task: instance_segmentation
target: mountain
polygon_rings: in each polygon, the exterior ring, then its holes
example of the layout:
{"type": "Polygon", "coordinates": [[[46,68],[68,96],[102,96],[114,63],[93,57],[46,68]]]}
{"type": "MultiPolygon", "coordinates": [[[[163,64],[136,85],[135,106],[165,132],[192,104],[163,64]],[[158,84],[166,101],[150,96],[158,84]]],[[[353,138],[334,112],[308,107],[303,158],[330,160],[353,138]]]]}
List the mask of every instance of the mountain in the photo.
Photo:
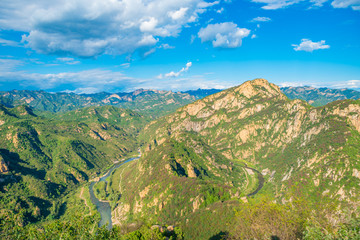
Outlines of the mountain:
{"type": "MultiPolygon", "coordinates": [[[[290,100],[279,87],[263,79],[256,79],[213,94],[181,107],[171,114],[153,120],[129,109],[120,109],[114,106],[88,107],[45,117],[38,116],[36,111],[26,105],[10,108],[0,105],[0,165],[0,191],[1,201],[0,220],[14,215],[20,225],[28,222],[49,221],[71,211],[94,216],[96,212],[88,197],[86,187],[90,179],[96,177],[115,161],[130,155],[140,147],[142,154],[141,158],[122,165],[114,171],[106,181],[94,185],[97,194],[111,206],[114,231],[107,234],[123,234],[139,227],[152,226],[161,230],[161,226],[181,227],[185,239],[353,239],[359,236],[360,162],[360,100],[340,100],[315,108],[302,99],[290,100]]],[[[74,216],[69,216],[63,224],[70,226],[74,216]]],[[[98,99],[105,98],[99,93],[98,99]]]]}
{"type": "Polygon", "coordinates": [[[360,92],[355,90],[347,89],[339,89],[321,88],[317,88],[306,86],[304,87],[284,87],[280,89],[285,95],[291,99],[300,99],[306,101],[313,106],[322,106],[326,104],[337,100],[352,99],[360,99],[360,92]]]}
{"type": "Polygon", "coordinates": [[[62,115],[52,120],[37,116],[30,107],[22,105],[14,108],[8,108],[0,105],[0,160],[1,164],[0,183],[0,199],[1,203],[0,218],[11,213],[16,215],[20,225],[41,220],[47,217],[56,217],[62,211],[66,209],[65,205],[61,207],[57,205],[59,199],[80,184],[85,183],[110,166],[115,162],[136,151],[139,146],[137,140],[137,134],[147,121],[146,117],[127,109],[122,109],[111,106],[85,108],[62,115]]]}
{"type": "Polygon", "coordinates": [[[214,94],[223,90],[219,89],[200,89],[200,88],[196,90],[191,90],[185,91],[182,93],[186,93],[190,95],[195,97],[197,99],[201,99],[209,95],[214,94]]]}
{"type": "Polygon", "coordinates": [[[294,185],[294,181],[302,182],[307,188],[308,193],[314,194],[320,192],[339,200],[355,203],[359,192],[353,185],[360,180],[354,173],[358,166],[356,149],[360,149],[359,143],[360,119],[360,106],[358,100],[351,100],[337,101],[315,109],[305,102],[300,100],[289,100],[276,85],[268,83],[265,79],[256,79],[207,97],[179,109],[175,113],[153,122],[146,127],[143,135],[146,140],[150,142],[152,147],[159,145],[169,137],[176,137],[178,132],[196,132],[210,146],[221,152],[228,159],[243,159],[252,163],[263,173],[271,176],[272,183],[268,185],[273,195],[279,197],[294,185]],[[306,176],[311,176],[314,181],[308,182],[306,176]],[[330,186],[324,187],[329,181],[334,181],[330,186]],[[327,169],[326,173],[321,169],[325,166],[327,169]],[[342,174],[338,176],[339,170],[342,174]]]}
{"type": "MultiPolygon", "coordinates": [[[[286,239],[291,239],[304,231],[304,215],[316,223],[326,222],[335,229],[331,222],[330,217],[337,223],[343,221],[347,211],[356,211],[360,194],[359,156],[360,142],[360,100],[337,101],[316,109],[303,100],[289,100],[277,86],[262,79],[256,79],[209,96],[180,108],[174,113],[152,122],[146,126],[140,135],[140,139],[146,143],[143,148],[144,156],[136,162],[117,170],[113,175],[107,188],[109,192],[121,195],[120,200],[113,202],[113,221],[123,224],[144,220],[166,224],[180,224],[183,229],[187,229],[187,239],[193,239],[200,235],[202,239],[211,238],[219,229],[204,232],[205,227],[199,226],[194,230],[193,224],[206,216],[212,218],[207,209],[225,214],[228,207],[233,205],[232,209],[239,205],[240,198],[244,201],[251,201],[252,191],[258,196],[266,196],[282,204],[274,207],[280,209],[290,202],[290,209],[296,209],[294,199],[303,199],[306,203],[299,214],[299,222],[291,233],[288,227],[283,228],[290,219],[279,219],[279,234],[290,234],[286,239]]],[[[241,222],[248,215],[238,218],[230,213],[228,219],[218,216],[215,225],[212,220],[208,221],[209,226],[214,226],[230,232],[228,221],[246,224],[241,222]]],[[[240,229],[240,233],[232,232],[232,234],[246,234],[240,229]]],[[[250,226],[251,231],[257,231],[254,226],[250,226]]],[[[296,213],[283,211],[285,215],[296,213]]],[[[259,238],[269,237],[268,233],[259,238]]]]}
{"type": "Polygon", "coordinates": [[[16,90],[5,92],[0,92],[0,104],[11,107],[26,104],[39,111],[58,112],[64,112],[79,109],[85,107],[110,105],[129,109],[153,116],[162,116],[174,111],[179,107],[194,101],[195,97],[185,93],[167,91],[149,90],[140,89],[129,93],[108,93],[104,92],[92,94],[79,94],[60,92],[62,93],[51,93],[43,91],[16,90]]]}

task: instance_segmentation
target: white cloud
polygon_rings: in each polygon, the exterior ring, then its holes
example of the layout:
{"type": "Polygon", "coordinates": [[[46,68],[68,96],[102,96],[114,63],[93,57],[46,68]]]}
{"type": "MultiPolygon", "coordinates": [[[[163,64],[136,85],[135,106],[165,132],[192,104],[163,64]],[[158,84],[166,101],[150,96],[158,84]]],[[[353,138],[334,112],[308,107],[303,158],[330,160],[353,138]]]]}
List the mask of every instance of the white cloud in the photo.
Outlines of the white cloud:
{"type": "Polygon", "coordinates": [[[300,2],[304,0],[252,0],[252,2],[259,3],[267,4],[264,6],[262,6],[263,9],[270,10],[278,9],[286,7],[300,2]]]}
{"type": "Polygon", "coordinates": [[[150,46],[155,45],[158,41],[158,39],[156,39],[151,35],[145,35],[138,43],[139,46],[150,46]]]}
{"type": "MultiPolygon", "coordinates": [[[[187,0],[183,1],[173,0],[124,0],[120,1],[112,0],[79,0],[75,1],[70,0],[47,1],[43,0],[2,0],[0,10],[0,29],[25,32],[21,42],[39,53],[50,54],[71,55],[81,57],[93,57],[103,54],[110,54],[114,55],[132,53],[138,49],[151,48],[165,37],[177,37],[183,28],[192,22],[196,22],[200,14],[204,13],[207,9],[219,3],[218,1],[208,3],[202,0],[187,0]]],[[[14,44],[4,40],[0,44],[14,44]]]]}
{"type": "Polygon", "coordinates": [[[238,28],[236,24],[232,22],[223,22],[225,23],[214,24],[210,24],[206,27],[199,30],[198,36],[202,42],[212,41],[213,47],[226,48],[234,48],[242,46],[242,39],[246,37],[250,34],[250,30],[243,28],[238,28]]]}
{"type": "Polygon", "coordinates": [[[183,18],[188,10],[188,8],[180,8],[180,9],[176,11],[172,11],[168,12],[168,15],[174,20],[178,20],[183,18]]]}
{"type": "Polygon", "coordinates": [[[131,64],[129,63],[122,63],[124,64],[120,64],[120,66],[126,69],[130,67],[131,64]]]}
{"type": "Polygon", "coordinates": [[[348,80],[348,81],[340,83],[334,84],[331,86],[334,88],[345,88],[356,89],[360,89],[360,80],[348,80]]]}
{"type": "Polygon", "coordinates": [[[144,53],[143,56],[145,58],[154,53],[155,53],[156,49],[157,48],[153,48],[149,50],[144,53]]]}
{"type": "Polygon", "coordinates": [[[198,6],[202,8],[206,8],[216,5],[220,3],[220,1],[208,2],[202,1],[204,2],[199,3],[198,6]]]}
{"type": "Polygon", "coordinates": [[[57,60],[65,63],[69,65],[72,65],[79,64],[82,62],[78,61],[77,61],[73,58],[65,57],[61,57],[63,58],[57,58],[57,60]]]}
{"type": "Polygon", "coordinates": [[[335,8],[346,8],[350,6],[354,10],[360,10],[360,0],[335,0],[330,4],[335,8]]]}
{"type": "Polygon", "coordinates": [[[224,10],[223,6],[222,8],[218,9],[216,12],[220,14],[224,11],[224,10]]]}
{"type": "Polygon", "coordinates": [[[5,46],[20,47],[21,45],[17,42],[14,41],[1,38],[0,39],[0,45],[5,46]]]}
{"type": "Polygon", "coordinates": [[[192,62],[188,62],[185,67],[183,67],[180,71],[176,72],[172,71],[163,75],[163,74],[158,75],[158,79],[168,78],[172,78],[179,77],[183,72],[187,72],[192,65],[192,62]]]}
{"type": "Polygon", "coordinates": [[[140,30],[143,32],[150,32],[154,31],[154,30],[156,27],[158,23],[158,20],[156,18],[152,17],[147,21],[145,21],[140,24],[140,30]]]}
{"type": "Polygon", "coordinates": [[[159,48],[166,49],[174,49],[175,47],[168,44],[163,44],[159,46],[159,48]]]}
{"type": "Polygon", "coordinates": [[[69,93],[82,94],[91,94],[99,92],[99,89],[97,88],[92,87],[88,87],[86,88],[78,88],[74,90],[66,90],[62,92],[66,92],[69,93]]]}
{"type": "Polygon", "coordinates": [[[250,21],[253,22],[264,22],[271,21],[271,19],[267,17],[258,17],[254,18],[250,21]]]}
{"type": "Polygon", "coordinates": [[[256,34],[252,34],[251,37],[251,39],[257,38],[257,35],[256,34]]]}
{"type": "MultiPolygon", "coordinates": [[[[301,2],[308,2],[314,6],[319,7],[323,6],[324,3],[328,1],[329,0],[252,0],[252,2],[266,4],[261,8],[268,10],[272,10],[279,9],[287,7],[291,5],[297,4],[301,2]]],[[[354,10],[360,10],[360,0],[332,0],[331,5],[335,8],[345,8],[350,7],[354,10]]]]}
{"type": "Polygon", "coordinates": [[[325,40],[322,40],[318,42],[312,42],[311,40],[307,39],[302,39],[300,45],[294,44],[291,45],[293,46],[295,51],[304,51],[311,52],[315,50],[323,49],[327,49],[331,47],[329,45],[325,45],[325,40]]]}
{"type": "Polygon", "coordinates": [[[329,0],[311,0],[309,1],[315,5],[313,6],[320,7],[324,5],[322,4],[326,2],[329,0]]]}
{"type": "Polygon", "coordinates": [[[319,88],[323,87],[339,89],[360,89],[360,80],[349,80],[347,81],[337,81],[336,83],[332,82],[321,83],[307,82],[284,82],[279,84],[280,87],[295,87],[310,86],[315,88],[319,88]]]}
{"type": "Polygon", "coordinates": [[[21,60],[9,59],[0,59],[0,84],[3,83],[7,84],[16,83],[25,87],[26,88],[29,86],[44,89],[51,89],[71,84],[75,88],[95,88],[100,91],[110,89],[119,86],[128,86],[130,87],[139,84],[140,80],[129,77],[120,72],[101,69],[93,69],[74,72],[48,73],[34,73],[26,71],[18,71],[17,68],[25,63],[21,60]]]}

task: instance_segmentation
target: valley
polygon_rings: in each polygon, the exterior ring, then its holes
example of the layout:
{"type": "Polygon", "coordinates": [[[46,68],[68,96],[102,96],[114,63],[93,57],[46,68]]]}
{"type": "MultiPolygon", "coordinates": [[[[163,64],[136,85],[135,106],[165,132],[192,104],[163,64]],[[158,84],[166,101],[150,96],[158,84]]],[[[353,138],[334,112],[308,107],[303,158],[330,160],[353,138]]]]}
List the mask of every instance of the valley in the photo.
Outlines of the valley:
{"type": "MultiPolygon", "coordinates": [[[[20,92],[2,93],[2,101],[6,106],[0,104],[0,149],[1,165],[0,186],[1,208],[0,212],[2,236],[10,236],[9,239],[28,234],[36,228],[41,228],[43,233],[56,231],[55,224],[88,225],[72,235],[91,239],[101,235],[105,238],[138,239],[142,236],[157,236],[152,239],[171,236],[175,239],[269,239],[272,235],[282,239],[320,239],[333,236],[340,240],[345,236],[360,237],[359,221],[360,177],[360,100],[352,99],[324,102],[314,98],[313,102],[326,104],[316,107],[309,104],[311,100],[290,99],[283,93],[294,89],[282,89],[264,79],[255,79],[229,89],[205,91],[197,90],[189,93],[155,92],[143,90],[116,97],[105,94],[93,95],[58,94],[20,92]],[[23,104],[30,95],[33,99],[28,106],[23,104]],[[65,98],[68,103],[78,101],[77,105],[62,104],[65,98]],[[108,105],[102,106],[104,99],[109,99],[108,105]],[[35,98],[37,94],[42,94],[41,101],[35,98]],[[51,97],[63,100],[43,100],[51,97]],[[141,157],[135,157],[141,148],[141,157]],[[56,103],[51,110],[49,103],[56,103]],[[168,230],[161,228],[175,225],[168,230]]],[[[324,91],[302,88],[296,92],[309,92],[308,96],[324,91]]],[[[36,238],[45,238],[40,231],[36,238]]]]}

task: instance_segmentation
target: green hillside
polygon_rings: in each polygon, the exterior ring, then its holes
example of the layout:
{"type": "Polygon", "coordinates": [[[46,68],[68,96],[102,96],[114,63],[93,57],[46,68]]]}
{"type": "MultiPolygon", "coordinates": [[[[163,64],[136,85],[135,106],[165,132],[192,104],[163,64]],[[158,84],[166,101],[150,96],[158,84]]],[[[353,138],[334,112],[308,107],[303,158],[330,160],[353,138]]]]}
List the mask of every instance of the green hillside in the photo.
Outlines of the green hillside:
{"type": "MultiPolygon", "coordinates": [[[[357,239],[360,235],[359,221],[360,177],[360,100],[346,100],[336,101],[320,107],[314,107],[303,100],[291,100],[275,85],[263,79],[255,79],[238,86],[216,93],[179,108],[173,113],[149,122],[150,118],[128,109],[120,109],[114,106],[89,107],[39,118],[30,107],[24,106],[9,108],[0,105],[0,154],[2,219],[10,223],[24,225],[42,220],[41,225],[45,233],[50,224],[77,224],[81,226],[91,219],[92,224],[100,220],[96,210],[89,200],[88,183],[116,161],[129,156],[140,147],[142,158],[127,163],[116,169],[106,181],[94,184],[94,192],[99,198],[109,202],[112,212],[112,222],[115,227],[112,232],[102,231],[110,238],[145,239],[142,234],[150,234],[152,239],[162,239],[167,234],[153,236],[150,226],[175,226],[183,230],[172,239],[222,239],[357,239]],[[74,223],[74,212],[81,212],[90,217],[74,223]],[[17,221],[10,221],[8,216],[14,216],[17,221]]],[[[94,237],[88,228],[84,227],[82,232],[73,232],[79,236],[94,237]]],[[[33,225],[29,224],[24,231],[29,231],[33,225]]]]}
{"type": "Polygon", "coordinates": [[[59,198],[80,184],[85,183],[102,172],[114,162],[122,159],[139,148],[136,138],[137,133],[147,120],[137,113],[128,110],[105,106],[106,107],[83,109],[77,112],[70,112],[55,120],[51,120],[36,116],[28,106],[21,106],[14,108],[7,108],[0,105],[0,157],[3,167],[0,177],[1,216],[7,215],[9,211],[15,214],[20,224],[39,221],[47,217],[57,217],[62,210],[56,205],[59,198]],[[84,119],[84,121],[77,121],[71,119],[84,119]]]}

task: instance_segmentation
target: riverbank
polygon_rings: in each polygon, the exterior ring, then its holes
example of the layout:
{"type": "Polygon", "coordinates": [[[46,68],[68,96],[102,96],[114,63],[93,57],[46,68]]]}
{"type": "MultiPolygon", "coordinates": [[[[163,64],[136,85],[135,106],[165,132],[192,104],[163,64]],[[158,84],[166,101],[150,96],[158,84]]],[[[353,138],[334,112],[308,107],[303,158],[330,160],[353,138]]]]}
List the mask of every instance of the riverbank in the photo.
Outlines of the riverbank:
{"type": "Polygon", "coordinates": [[[95,195],[94,190],[94,185],[99,182],[103,182],[102,181],[106,182],[106,180],[112,173],[115,170],[124,164],[138,159],[142,156],[140,150],[139,153],[138,157],[133,157],[126,160],[113,165],[108,171],[108,172],[101,176],[96,178],[91,181],[91,183],[89,187],[90,198],[92,202],[96,207],[98,212],[100,213],[101,219],[99,223],[99,227],[106,226],[109,231],[112,228],[111,211],[110,201],[106,201],[98,199],[95,195]]]}

